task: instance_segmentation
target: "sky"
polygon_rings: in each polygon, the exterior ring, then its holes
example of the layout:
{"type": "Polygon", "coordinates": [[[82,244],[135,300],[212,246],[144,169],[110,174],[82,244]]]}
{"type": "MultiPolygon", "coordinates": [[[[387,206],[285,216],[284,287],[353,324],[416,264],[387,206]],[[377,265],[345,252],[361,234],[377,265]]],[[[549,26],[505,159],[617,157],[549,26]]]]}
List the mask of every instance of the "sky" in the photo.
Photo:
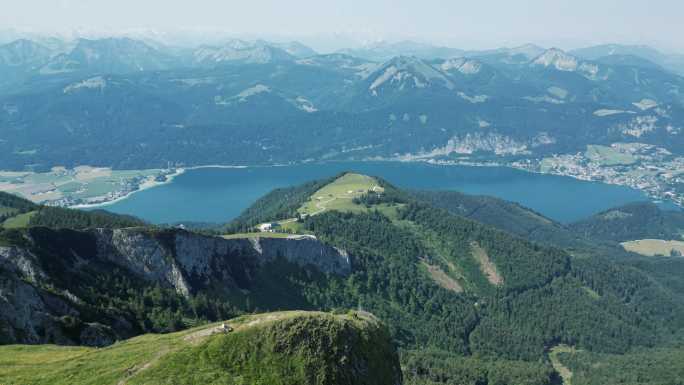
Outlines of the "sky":
{"type": "Polygon", "coordinates": [[[223,34],[236,36],[300,40],[323,50],[384,40],[395,41],[408,39],[467,49],[491,48],[535,43],[547,47],[553,46],[568,49],[603,43],[646,44],[662,49],[684,53],[684,24],[681,19],[684,14],[684,1],[674,0],[451,0],[241,0],[0,0],[0,30],[14,29],[47,33],[116,34],[133,31],[155,31],[166,36],[181,36],[223,34]]]}

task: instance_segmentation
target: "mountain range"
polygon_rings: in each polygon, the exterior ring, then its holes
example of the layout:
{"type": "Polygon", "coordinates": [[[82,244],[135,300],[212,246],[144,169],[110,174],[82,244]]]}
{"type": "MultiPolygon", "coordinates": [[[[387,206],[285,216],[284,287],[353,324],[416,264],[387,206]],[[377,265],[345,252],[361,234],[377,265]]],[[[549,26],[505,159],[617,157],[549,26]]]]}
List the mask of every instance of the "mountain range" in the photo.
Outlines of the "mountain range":
{"type": "Polygon", "coordinates": [[[641,59],[645,59],[664,68],[681,75],[684,74],[684,55],[666,54],[648,46],[636,45],[605,44],[596,46],[573,50],[571,53],[589,60],[609,61],[615,57],[633,57],[641,59]]]}
{"type": "Polygon", "coordinates": [[[420,45],[404,44],[376,47],[379,52],[410,53],[377,61],[344,53],[319,55],[299,43],[278,44],[261,41],[230,40],[224,44],[183,49],[157,46],[126,38],[74,41],[66,51],[55,50],[25,39],[0,47],[0,163],[6,169],[45,169],[57,165],[71,166],[85,164],[132,168],[208,164],[267,164],[328,159],[415,158],[446,159],[458,158],[515,159],[581,152],[590,144],[636,143],[659,147],[676,156],[682,153],[683,78],[648,58],[622,55],[600,56],[601,49],[573,52],[532,46],[476,52],[432,50],[420,45]]]}
{"type": "MultiPolygon", "coordinates": [[[[169,383],[366,384],[595,384],[676,385],[684,378],[684,241],[684,214],[641,202],[613,208],[574,223],[561,224],[517,203],[451,191],[411,191],[399,189],[382,178],[349,172],[269,192],[229,223],[194,231],[181,227],[152,225],[136,217],[39,205],[0,191],[0,383],[169,383]]],[[[604,45],[569,51],[532,45],[483,51],[470,51],[413,42],[380,43],[323,55],[297,42],[281,43],[235,39],[196,46],[176,46],[130,38],[76,39],[22,39],[0,46],[0,170],[41,170],[87,165],[129,169],[215,164],[248,165],[335,160],[382,159],[520,163],[585,156],[612,165],[611,172],[631,176],[637,170],[656,176],[669,174],[633,157],[641,148],[654,152],[660,163],[684,158],[684,59],[641,46],[604,45]]],[[[684,188],[677,167],[671,173],[679,188],[684,188]]]]}

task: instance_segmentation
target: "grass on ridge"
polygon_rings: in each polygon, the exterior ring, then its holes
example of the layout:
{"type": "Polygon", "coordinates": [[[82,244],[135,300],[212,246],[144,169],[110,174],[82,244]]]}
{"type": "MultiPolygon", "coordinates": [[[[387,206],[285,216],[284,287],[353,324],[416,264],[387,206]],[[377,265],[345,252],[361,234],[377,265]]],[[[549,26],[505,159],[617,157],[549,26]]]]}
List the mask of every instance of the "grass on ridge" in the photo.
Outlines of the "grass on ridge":
{"type": "Polygon", "coordinates": [[[30,221],[33,216],[37,214],[37,211],[31,211],[31,212],[20,214],[16,216],[8,218],[2,225],[5,229],[9,229],[22,228],[28,227],[30,221]]]}
{"type": "MultiPolygon", "coordinates": [[[[354,354],[373,356],[392,350],[390,340],[373,316],[355,312],[341,315],[320,312],[286,311],[242,316],[225,322],[232,330],[225,332],[219,323],[210,324],[180,332],[161,335],[149,334],[122,341],[104,348],[75,347],[48,345],[12,345],[0,346],[0,384],[7,385],[23,384],[67,385],[92,384],[271,384],[288,384],[303,383],[313,374],[334,374],[337,367],[328,365],[338,359],[339,347],[351,342],[363,347],[354,354]],[[352,330],[355,337],[347,340],[352,330]]],[[[384,360],[373,357],[374,370],[379,373],[387,373],[384,360]]]]}
{"type": "Polygon", "coordinates": [[[309,200],[298,210],[300,214],[311,215],[319,214],[328,210],[347,211],[365,211],[365,207],[353,203],[353,199],[360,197],[365,194],[370,190],[383,191],[376,180],[369,176],[353,173],[347,173],[319,190],[311,196],[309,200]]]}

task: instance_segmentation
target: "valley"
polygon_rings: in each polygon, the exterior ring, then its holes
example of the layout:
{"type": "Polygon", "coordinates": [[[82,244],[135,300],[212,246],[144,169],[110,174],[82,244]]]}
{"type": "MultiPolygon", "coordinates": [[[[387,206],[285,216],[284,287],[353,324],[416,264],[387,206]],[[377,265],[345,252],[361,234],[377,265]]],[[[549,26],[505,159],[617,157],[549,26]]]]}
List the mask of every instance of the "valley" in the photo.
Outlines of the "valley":
{"type": "Polygon", "coordinates": [[[579,48],[582,34],[596,42],[641,28],[633,42],[652,40],[662,48],[679,46],[677,25],[666,25],[678,4],[614,14],[603,3],[532,6],[515,4],[362,4],[310,4],[305,11],[287,4],[163,3],[112,4],[69,1],[32,7],[27,0],[7,6],[6,20],[46,25],[31,32],[0,28],[0,384],[420,385],[683,385],[684,372],[684,56],[641,45],[609,44],[579,48]],[[116,27],[116,18],[178,26],[176,32],[116,27]],[[48,36],[47,24],[92,24],[99,19],[111,32],[85,28],[48,36]],[[433,43],[439,33],[461,44],[481,48],[464,49],[433,43]],[[393,30],[426,41],[378,40],[393,30]],[[514,45],[491,49],[481,46],[497,34],[514,45]],[[322,30],[317,38],[297,35],[315,26],[322,30]],[[483,7],[481,18],[468,15],[471,7],[483,7]],[[29,17],[14,17],[23,8],[31,8],[29,17]],[[310,38],[311,47],[291,38],[310,38]],[[579,19],[593,28],[577,28],[579,19]],[[531,39],[549,45],[524,44],[531,39]]]}

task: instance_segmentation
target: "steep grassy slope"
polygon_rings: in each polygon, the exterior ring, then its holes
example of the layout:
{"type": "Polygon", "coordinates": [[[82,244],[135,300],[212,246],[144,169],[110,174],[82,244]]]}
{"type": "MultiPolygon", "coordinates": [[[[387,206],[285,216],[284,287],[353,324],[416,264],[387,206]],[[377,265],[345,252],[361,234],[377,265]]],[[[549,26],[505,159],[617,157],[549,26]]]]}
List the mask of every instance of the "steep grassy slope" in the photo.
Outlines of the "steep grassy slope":
{"type": "Polygon", "coordinates": [[[14,226],[14,223],[18,222],[18,225],[28,221],[28,218],[24,219],[29,212],[39,207],[39,206],[23,198],[4,192],[0,192],[0,228],[5,227],[5,222],[10,221],[9,226],[14,226]],[[11,220],[16,217],[22,217],[19,219],[11,220]]]}
{"type": "Polygon", "coordinates": [[[1,226],[6,229],[11,229],[24,228],[29,226],[33,216],[37,215],[37,211],[32,211],[28,212],[19,214],[15,214],[4,221],[4,222],[0,223],[1,226]]]}
{"type": "Polygon", "coordinates": [[[302,215],[316,215],[324,212],[328,210],[347,211],[361,210],[364,207],[354,204],[354,199],[358,199],[369,191],[383,191],[377,180],[368,176],[352,173],[346,173],[341,176],[317,191],[298,209],[298,213],[302,215]]]}
{"type": "Polygon", "coordinates": [[[223,325],[216,324],[165,335],[146,335],[120,342],[104,349],[13,345],[0,347],[0,376],[2,384],[51,384],[248,384],[395,385],[402,383],[397,354],[385,329],[372,315],[361,313],[350,313],[346,315],[300,312],[280,312],[245,316],[225,322],[230,331],[224,331],[223,325]]]}
{"type": "Polygon", "coordinates": [[[292,218],[296,216],[299,208],[318,190],[337,179],[337,177],[313,181],[297,186],[276,189],[267,194],[259,199],[226,226],[227,230],[233,232],[252,230],[254,226],[264,222],[292,218]]]}

